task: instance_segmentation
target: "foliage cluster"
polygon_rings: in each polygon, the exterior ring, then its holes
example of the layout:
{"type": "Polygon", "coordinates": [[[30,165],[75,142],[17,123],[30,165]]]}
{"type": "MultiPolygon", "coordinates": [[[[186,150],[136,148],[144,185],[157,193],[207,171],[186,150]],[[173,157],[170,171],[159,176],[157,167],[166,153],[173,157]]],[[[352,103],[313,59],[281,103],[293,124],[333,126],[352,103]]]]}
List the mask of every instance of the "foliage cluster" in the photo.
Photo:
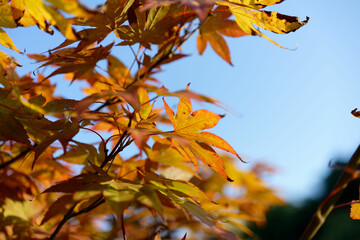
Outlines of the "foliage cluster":
{"type": "Polygon", "coordinates": [[[266,6],[280,3],[284,0],[199,0],[140,1],[136,0],[109,0],[95,9],[89,9],[76,0],[2,0],[0,4],[0,44],[20,53],[4,29],[36,26],[51,35],[56,28],[65,38],[63,43],[44,54],[32,53],[27,56],[42,64],[41,68],[54,69],[51,73],[19,76],[16,72],[19,62],[0,51],[0,239],[113,239],[117,237],[141,239],[182,238],[177,234],[187,232],[183,239],[207,239],[215,235],[224,239],[236,239],[254,234],[246,227],[249,222],[264,223],[266,211],[273,205],[281,204],[281,200],[266,185],[261,179],[262,174],[270,170],[265,165],[257,165],[248,171],[240,170],[234,159],[241,159],[234,149],[223,139],[207,130],[216,126],[223,116],[205,109],[193,110],[191,101],[205,102],[219,106],[216,100],[186,89],[174,92],[168,90],[154,77],[164,65],[187,56],[181,52],[181,47],[192,35],[197,35],[197,46],[199,53],[203,53],[208,43],[219,56],[231,65],[230,51],[223,37],[261,36],[278,45],[262,33],[259,28],[282,34],[296,30],[307,23],[297,18],[263,10],[266,6]],[[68,99],[53,95],[56,85],[51,81],[58,74],[70,81],[84,81],[89,85],[82,90],[87,96],[80,100],[68,99]],[[130,47],[134,54],[133,64],[128,68],[113,52],[122,47],[130,47]],[[90,143],[78,136],[88,130],[98,137],[98,142],[90,143]],[[179,98],[176,114],[167,103],[169,97],[179,98]],[[108,37],[114,37],[115,41],[103,47],[102,41],[108,37]],[[138,150],[123,154],[131,144],[138,150]],[[106,69],[99,67],[99,61],[106,61],[106,69]]]}

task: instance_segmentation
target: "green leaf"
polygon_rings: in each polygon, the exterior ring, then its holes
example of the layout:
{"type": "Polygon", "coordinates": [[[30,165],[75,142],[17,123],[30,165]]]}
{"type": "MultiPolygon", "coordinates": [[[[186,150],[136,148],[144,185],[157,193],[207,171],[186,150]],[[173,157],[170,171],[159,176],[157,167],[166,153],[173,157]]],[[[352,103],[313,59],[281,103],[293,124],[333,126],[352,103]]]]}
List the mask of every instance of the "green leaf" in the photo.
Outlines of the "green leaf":
{"type": "Polygon", "coordinates": [[[175,203],[179,205],[188,212],[192,215],[196,217],[201,221],[207,225],[211,227],[215,225],[215,223],[212,217],[203,209],[198,205],[184,198],[180,198],[174,195],[169,195],[169,196],[175,203]]]}
{"type": "Polygon", "coordinates": [[[118,190],[112,188],[108,188],[104,190],[103,194],[107,203],[108,203],[113,211],[118,214],[122,214],[124,210],[125,209],[134,201],[136,192],[128,189],[118,190]]]}
{"type": "Polygon", "coordinates": [[[156,210],[157,213],[163,218],[162,216],[163,212],[162,205],[155,191],[152,187],[148,185],[144,185],[136,195],[136,200],[148,207],[156,210]]]}
{"type": "Polygon", "coordinates": [[[210,201],[209,199],[203,191],[193,184],[189,182],[177,180],[178,181],[172,180],[164,180],[165,185],[171,190],[174,190],[185,194],[190,197],[194,197],[199,201],[210,201]]]}

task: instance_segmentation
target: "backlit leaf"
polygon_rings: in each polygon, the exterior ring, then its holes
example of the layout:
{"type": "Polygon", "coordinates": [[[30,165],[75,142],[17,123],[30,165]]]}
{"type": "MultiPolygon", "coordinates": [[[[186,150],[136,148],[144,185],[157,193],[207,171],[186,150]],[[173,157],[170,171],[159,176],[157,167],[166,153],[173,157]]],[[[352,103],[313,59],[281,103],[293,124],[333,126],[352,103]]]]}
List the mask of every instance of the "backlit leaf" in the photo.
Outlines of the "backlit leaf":
{"type": "Polygon", "coordinates": [[[272,31],[272,32],[280,34],[284,34],[295,31],[306,24],[308,21],[308,17],[305,21],[301,21],[298,17],[294,17],[281,14],[276,12],[264,11],[255,11],[257,12],[253,12],[254,16],[257,20],[257,21],[253,23],[257,24],[260,27],[266,30],[272,31]]]}
{"type": "Polygon", "coordinates": [[[350,217],[354,220],[360,220],[360,203],[358,202],[354,202],[356,203],[352,203],[351,206],[350,217]]]}
{"type": "Polygon", "coordinates": [[[175,202],[178,204],[182,207],[192,215],[196,217],[201,221],[204,223],[209,226],[214,226],[215,224],[215,223],[212,217],[198,205],[194,203],[187,200],[181,199],[180,199],[175,202]]]}
{"type": "Polygon", "coordinates": [[[76,16],[87,17],[92,16],[97,12],[91,11],[88,9],[78,1],[76,0],[45,0],[50,3],[55,7],[62,10],[63,11],[71,14],[76,16]]]}
{"type": "Polygon", "coordinates": [[[197,47],[200,55],[203,53],[208,42],[216,53],[227,62],[231,65],[230,51],[226,42],[222,35],[233,37],[241,37],[247,35],[236,23],[236,22],[227,18],[231,16],[227,7],[223,6],[220,6],[215,9],[213,14],[207,18],[205,22],[200,26],[200,32],[197,38],[197,47]]]}
{"type": "MultiPolygon", "coordinates": [[[[222,5],[228,6],[230,10],[235,17],[235,20],[239,27],[248,34],[253,35],[258,35],[264,38],[278,46],[283,47],[277,43],[255,28],[253,24],[255,24],[261,28],[277,33],[283,34],[295,31],[306,24],[308,22],[309,18],[302,22],[299,18],[280,14],[276,12],[264,11],[251,11],[240,3],[238,7],[236,4],[225,2],[218,2],[222,5]]],[[[275,0],[273,4],[277,3],[275,0]]],[[[258,5],[262,7],[262,4],[258,5]]],[[[270,1],[267,3],[271,3],[270,1]]]]}
{"type": "Polygon", "coordinates": [[[155,209],[161,218],[162,217],[163,211],[163,209],[160,201],[154,189],[149,186],[144,185],[136,195],[136,199],[147,207],[155,209]]]}
{"type": "Polygon", "coordinates": [[[6,4],[2,5],[0,5],[0,27],[10,28],[14,28],[17,27],[17,26],[13,18],[11,9],[10,5],[6,4]]]}
{"type": "Polygon", "coordinates": [[[107,58],[108,62],[108,66],[107,67],[110,77],[115,79],[119,84],[122,87],[124,87],[132,81],[130,74],[130,70],[118,59],[115,57],[111,55],[110,54],[107,58]]]}
{"type": "Polygon", "coordinates": [[[199,159],[205,163],[228,180],[232,181],[226,174],[221,158],[218,155],[208,144],[209,144],[229,152],[237,156],[241,159],[230,145],[222,139],[213,134],[204,132],[198,132],[200,131],[214,127],[222,117],[219,115],[207,110],[198,110],[192,113],[192,108],[190,100],[186,98],[181,98],[178,107],[176,117],[175,117],[173,112],[164,100],[163,100],[166,111],[174,127],[174,136],[180,136],[190,141],[187,143],[179,143],[182,148],[178,148],[179,151],[183,151],[183,156],[188,156],[189,161],[190,159],[197,167],[196,160],[192,158],[192,153],[199,159]],[[190,150],[190,152],[186,151],[190,150]]]}
{"type": "Polygon", "coordinates": [[[165,184],[169,189],[177,191],[185,194],[189,196],[190,197],[195,197],[197,200],[202,201],[209,201],[209,199],[202,190],[201,190],[196,186],[193,184],[189,182],[183,181],[177,180],[179,181],[169,180],[165,180],[164,182],[165,184]]]}
{"type": "Polygon", "coordinates": [[[204,34],[203,38],[207,38],[206,39],[210,44],[211,46],[218,55],[231,65],[230,51],[226,42],[224,38],[219,34],[215,32],[211,33],[204,34]]]}
{"type": "Polygon", "coordinates": [[[71,40],[76,40],[77,38],[73,29],[68,19],[66,19],[54,8],[45,4],[42,0],[33,0],[29,1],[23,1],[26,7],[25,11],[29,13],[33,18],[36,22],[39,28],[48,33],[53,34],[53,29],[50,28],[49,23],[57,27],[64,36],[71,40]]]}
{"type": "Polygon", "coordinates": [[[129,190],[125,189],[121,190],[116,190],[111,188],[107,188],[103,193],[106,201],[110,206],[114,212],[118,214],[122,214],[124,210],[125,209],[134,201],[136,192],[129,190]]]}
{"type": "Polygon", "coordinates": [[[15,45],[11,39],[4,30],[0,28],[0,44],[17,52],[20,53],[20,50],[17,49],[15,45]]]}
{"type": "Polygon", "coordinates": [[[191,142],[190,145],[190,149],[195,155],[197,157],[211,168],[217,172],[229,181],[233,181],[233,180],[229,178],[226,172],[221,159],[215,151],[208,145],[204,143],[191,142]]]}

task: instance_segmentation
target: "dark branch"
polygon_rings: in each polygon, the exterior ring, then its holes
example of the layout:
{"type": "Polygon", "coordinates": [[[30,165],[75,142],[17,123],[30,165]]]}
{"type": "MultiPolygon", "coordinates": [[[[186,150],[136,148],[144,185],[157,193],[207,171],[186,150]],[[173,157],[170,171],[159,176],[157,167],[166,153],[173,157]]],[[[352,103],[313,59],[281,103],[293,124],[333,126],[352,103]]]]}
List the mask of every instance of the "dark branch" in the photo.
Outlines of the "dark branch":
{"type": "Polygon", "coordinates": [[[104,103],[94,110],[95,111],[99,111],[103,108],[107,106],[109,106],[117,103],[121,101],[121,100],[116,97],[112,97],[112,98],[107,99],[104,103]]]}
{"type": "Polygon", "coordinates": [[[77,205],[77,203],[72,206],[64,216],[62,220],[58,225],[54,231],[48,239],[49,240],[53,240],[59,232],[65,223],[70,219],[74,217],[90,211],[94,209],[105,202],[105,199],[102,197],[104,196],[101,196],[96,200],[89,206],[77,212],[73,212],[75,208],[77,205]]]}

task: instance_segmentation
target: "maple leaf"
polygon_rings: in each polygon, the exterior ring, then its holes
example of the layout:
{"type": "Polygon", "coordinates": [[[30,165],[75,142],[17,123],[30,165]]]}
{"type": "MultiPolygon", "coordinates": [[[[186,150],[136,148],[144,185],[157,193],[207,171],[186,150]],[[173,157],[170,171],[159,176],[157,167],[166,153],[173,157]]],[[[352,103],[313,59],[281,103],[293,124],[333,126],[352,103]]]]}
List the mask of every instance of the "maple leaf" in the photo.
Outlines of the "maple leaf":
{"type": "Polygon", "coordinates": [[[194,164],[196,165],[196,161],[192,156],[191,152],[198,158],[224,177],[230,181],[231,180],[226,173],[221,159],[215,151],[210,147],[213,146],[231,153],[237,156],[241,161],[241,159],[232,147],[223,139],[212,133],[202,131],[202,130],[214,127],[222,117],[222,116],[207,110],[198,110],[194,112],[192,110],[192,106],[190,100],[186,98],[181,98],[178,105],[176,117],[175,117],[174,113],[167,104],[163,98],[163,100],[166,111],[175,130],[171,134],[171,136],[179,136],[189,141],[182,144],[179,140],[179,144],[186,153],[189,149],[188,155],[194,164]]]}
{"type": "Polygon", "coordinates": [[[234,20],[226,19],[232,14],[228,14],[228,7],[220,6],[215,9],[213,14],[209,17],[206,20],[199,28],[199,34],[197,37],[197,46],[199,54],[203,53],[206,47],[208,42],[216,53],[227,62],[231,64],[230,52],[227,44],[225,40],[222,36],[223,35],[231,37],[239,37],[247,35],[236,23],[234,20]]]}
{"type": "Polygon", "coordinates": [[[301,27],[307,24],[309,19],[307,16],[306,20],[302,21],[297,17],[284,15],[276,12],[268,11],[263,11],[257,10],[266,6],[276,4],[282,2],[282,1],[271,0],[267,1],[260,1],[254,4],[253,1],[231,0],[227,1],[221,1],[215,2],[220,5],[228,6],[231,12],[234,16],[236,22],[240,28],[248,34],[253,35],[258,35],[278,46],[283,48],[285,48],[268,37],[256,28],[255,29],[254,24],[263,29],[271,31],[278,34],[284,34],[295,31],[301,27]]]}
{"type": "Polygon", "coordinates": [[[197,47],[201,55],[209,44],[218,55],[231,64],[230,52],[224,37],[239,37],[252,34],[265,37],[256,27],[282,34],[294,31],[306,23],[296,18],[269,11],[262,11],[264,7],[282,2],[284,0],[141,0],[106,0],[104,4],[90,10],[78,0],[0,0],[0,44],[13,50],[20,52],[5,31],[9,28],[35,26],[52,35],[56,27],[66,38],[60,45],[48,51],[49,55],[39,54],[28,54],[30,58],[42,63],[42,67],[51,66],[56,68],[47,77],[40,74],[34,80],[30,74],[20,76],[16,73],[17,61],[0,51],[0,204],[4,210],[0,217],[0,222],[5,224],[5,235],[15,238],[29,239],[33,237],[41,239],[85,239],[106,234],[109,239],[117,238],[122,229],[123,238],[161,238],[160,224],[166,223],[168,237],[180,227],[184,227],[193,235],[191,239],[208,238],[207,233],[216,234],[219,239],[238,239],[228,229],[254,237],[246,222],[264,223],[265,213],[271,205],[279,205],[279,200],[259,177],[264,168],[258,167],[246,172],[237,170],[235,161],[230,163],[230,154],[220,158],[215,148],[226,151],[241,159],[232,147],[223,139],[207,130],[213,128],[223,116],[204,109],[193,111],[190,99],[220,105],[217,101],[207,96],[186,90],[171,92],[164,87],[159,87],[159,81],[152,76],[165,64],[176,61],[188,55],[181,52],[181,47],[194,33],[198,32],[197,47]],[[55,95],[56,83],[51,83],[50,78],[59,74],[65,74],[64,79],[85,80],[89,85],[81,90],[89,95],[81,100],[65,99],[55,95]],[[139,43],[139,49],[131,49],[134,54],[133,63],[128,69],[116,55],[110,55],[111,50],[139,43]],[[155,100],[160,96],[175,96],[179,98],[176,116],[164,100],[164,107],[156,108],[155,100]],[[105,232],[96,226],[97,219],[102,219],[112,215],[110,232],[105,232]],[[232,175],[236,183],[231,185],[233,191],[239,190],[241,197],[231,197],[224,191],[230,184],[232,175]],[[94,133],[100,138],[98,142],[78,136],[80,130],[94,133]],[[113,43],[105,46],[99,44],[112,33],[116,37],[113,43]],[[156,127],[172,123],[173,130],[165,132],[156,127]],[[202,169],[203,176],[199,176],[198,161],[203,162],[210,167],[202,169]],[[102,137],[103,130],[112,131],[112,136],[102,137]],[[125,148],[135,155],[120,154],[125,148]],[[41,190],[47,195],[40,198],[35,198],[41,190]],[[76,222],[65,225],[72,217],[77,217],[76,222]],[[20,168],[13,163],[19,160],[23,162],[20,168]],[[99,60],[105,62],[105,68],[98,65],[99,60]],[[138,149],[127,148],[132,142],[138,149]],[[34,161],[24,161],[29,155],[34,161]],[[167,116],[160,113],[165,108],[167,116]],[[30,204],[28,198],[34,198],[30,204]]]}
{"type": "Polygon", "coordinates": [[[100,45],[99,47],[89,49],[85,49],[78,53],[75,48],[68,48],[60,50],[50,54],[49,58],[37,58],[41,61],[48,61],[39,67],[39,68],[50,65],[60,66],[60,67],[47,76],[44,80],[56,75],[61,74],[72,73],[72,81],[77,79],[81,79],[83,76],[92,72],[96,66],[97,62],[105,58],[110,54],[110,50],[114,43],[112,43],[104,47],[100,45]]]}
{"type": "Polygon", "coordinates": [[[149,10],[147,9],[158,7],[164,5],[171,4],[179,2],[183,4],[191,9],[198,15],[200,20],[204,21],[208,13],[208,9],[214,4],[215,0],[199,0],[195,1],[189,0],[147,0],[142,10],[142,11],[149,10]]]}
{"type": "Polygon", "coordinates": [[[39,157],[51,144],[57,140],[60,142],[63,147],[64,153],[66,153],[66,148],[70,140],[77,134],[79,130],[79,126],[77,121],[72,121],[74,122],[67,121],[69,122],[66,122],[61,130],[47,138],[40,142],[34,149],[35,154],[33,162],[32,167],[34,167],[36,161],[39,157]]]}
{"type": "MultiPolygon", "coordinates": [[[[77,39],[75,32],[71,25],[71,22],[68,20],[53,7],[46,4],[41,0],[24,1],[22,0],[15,0],[10,2],[12,8],[14,23],[27,26],[36,24],[42,30],[50,34],[54,33],[53,29],[50,28],[50,24],[54,26],[67,38],[73,40],[77,39]]],[[[64,2],[62,1],[52,1],[55,3],[64,2]]]]}
{"type": "Polygon", "coordinates": [[[18,50],[14,43],[4,30],[0,28],[0,44],[13,50],[19,53],[20,53],[20,52],[19,48],[18,50]]]}

